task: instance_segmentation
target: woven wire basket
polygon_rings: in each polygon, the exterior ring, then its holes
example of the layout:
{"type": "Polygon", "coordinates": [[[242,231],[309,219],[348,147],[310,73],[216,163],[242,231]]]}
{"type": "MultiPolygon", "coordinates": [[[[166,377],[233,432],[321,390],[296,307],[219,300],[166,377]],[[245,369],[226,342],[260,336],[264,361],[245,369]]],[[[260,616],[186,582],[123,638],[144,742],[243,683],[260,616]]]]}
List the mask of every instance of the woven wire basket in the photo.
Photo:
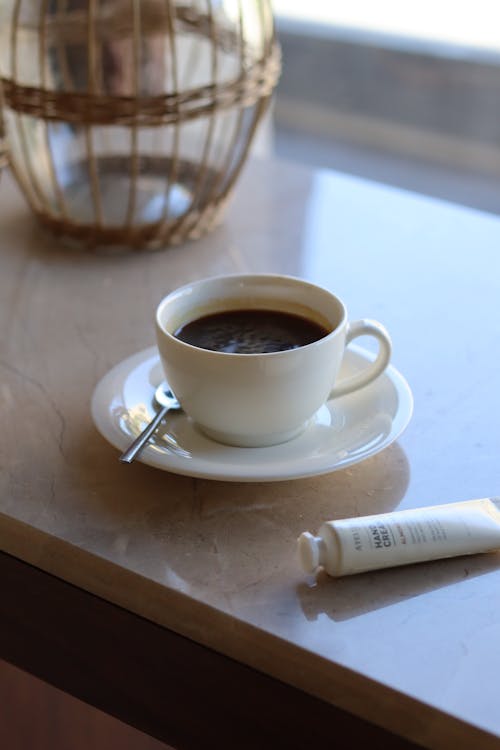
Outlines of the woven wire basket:
{"type": "Polygon", "coordinates": [[[200,236],[216,223],[246,158],[257,127],[264,114],[280,73],[280,58],[269,0],[37,0],[5,0],[0,7],[0,59],[11,167],[35,215],[55,233],[92,246],[160,247],[200,236]]]}

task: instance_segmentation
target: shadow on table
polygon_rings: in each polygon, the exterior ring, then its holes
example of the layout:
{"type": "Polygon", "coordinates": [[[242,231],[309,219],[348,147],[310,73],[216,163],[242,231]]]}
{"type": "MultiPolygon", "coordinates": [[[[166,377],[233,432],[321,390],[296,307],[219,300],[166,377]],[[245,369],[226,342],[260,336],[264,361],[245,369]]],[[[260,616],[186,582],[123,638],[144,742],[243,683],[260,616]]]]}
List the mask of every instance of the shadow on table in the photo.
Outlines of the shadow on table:
{"type": "Polygon", "coordinates": [[[481,554],[451,558],[404,566],[334,579],[322,571],[309,584],[305,582],[297,587],[299,601],[307,620],[314,621],[322,614],[326,614],[331,620],[338,621],[346,620],[419,596],[428,592],[454,585],[468,579],[480,576],[496,570],[500,568],[500,553],[481,554]]]}

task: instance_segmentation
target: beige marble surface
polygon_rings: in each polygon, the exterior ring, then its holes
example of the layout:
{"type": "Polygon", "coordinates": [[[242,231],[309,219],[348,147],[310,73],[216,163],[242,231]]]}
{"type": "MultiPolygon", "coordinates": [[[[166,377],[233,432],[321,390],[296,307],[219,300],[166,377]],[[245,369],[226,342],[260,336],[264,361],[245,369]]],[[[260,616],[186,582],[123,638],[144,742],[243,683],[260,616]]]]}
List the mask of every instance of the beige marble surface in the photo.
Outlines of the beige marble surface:
{"type": "Polygon", "coordinates": [[[498,320],[500,219],[345,176],[274,163],[256,162],[248,167],[222,226],[206,239],[154,254],[109,257],[65,249],[39,231],[8,175],[0,183],[0,547],[5,551],[396,732],[432,748],[495,748],[500,738],[497,680],[500,669],[500,558],[495,554],[450,560],[338,579],[304,577],[296,559],[295,539],[302,530],[315,531],[324,519],[500,494],[499,437],[500,328],[498,320]],[[371,316],[384,321],[394,338],[394,364],[407,377],[415,397],[415,414],[402,439],[377,456],[343,471],[311,479],[264,484],[223,483],[172,475],[137,463],[126,468],[92,425],[88,404],[97,381],[118,361],[154,343],[152,316],[157,303],[173,287],[202,276],[235,271],[278,271],[299,275],[330,287],[346,300],[352,317],[371,316]]]}

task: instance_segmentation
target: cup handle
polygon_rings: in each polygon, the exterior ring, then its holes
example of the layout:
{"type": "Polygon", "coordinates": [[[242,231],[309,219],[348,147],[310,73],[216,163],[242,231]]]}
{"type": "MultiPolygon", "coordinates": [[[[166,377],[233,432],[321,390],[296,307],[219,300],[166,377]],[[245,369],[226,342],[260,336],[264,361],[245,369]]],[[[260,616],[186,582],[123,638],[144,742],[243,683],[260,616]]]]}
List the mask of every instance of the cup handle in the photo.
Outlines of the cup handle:
{"type": "Polygon", "coordinates": [[[379,343],[379,350],[376,359],[367,367],[355,375],[344,379],[334,387],[330,394],[329,399],[345,395],[363,387],[370,383],[382,373],[386,368],[390,360],[392,348],[390,336],[385,328],[381,324],[376,321],[364,319],[349,324],[345,344],[346,348],[353,339],[361,336],[368,335],[375,337],[379,343]]]}

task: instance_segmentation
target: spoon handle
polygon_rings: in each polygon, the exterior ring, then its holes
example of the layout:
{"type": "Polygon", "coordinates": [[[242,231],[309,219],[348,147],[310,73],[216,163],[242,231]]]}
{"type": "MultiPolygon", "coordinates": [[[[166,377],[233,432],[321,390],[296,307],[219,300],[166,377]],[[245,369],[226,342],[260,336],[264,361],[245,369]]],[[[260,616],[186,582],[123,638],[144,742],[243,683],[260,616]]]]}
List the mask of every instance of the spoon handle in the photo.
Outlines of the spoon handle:
{"type": "Polygon", "coordinates": [[[163,418],[171,407],[167,405],[163,407],[156,415],[155,417],[146,427],[127,449],[119,458],[120,462],[125,463],[131,463],[143,449],[151,436],[155,431],[163,418]]]}

